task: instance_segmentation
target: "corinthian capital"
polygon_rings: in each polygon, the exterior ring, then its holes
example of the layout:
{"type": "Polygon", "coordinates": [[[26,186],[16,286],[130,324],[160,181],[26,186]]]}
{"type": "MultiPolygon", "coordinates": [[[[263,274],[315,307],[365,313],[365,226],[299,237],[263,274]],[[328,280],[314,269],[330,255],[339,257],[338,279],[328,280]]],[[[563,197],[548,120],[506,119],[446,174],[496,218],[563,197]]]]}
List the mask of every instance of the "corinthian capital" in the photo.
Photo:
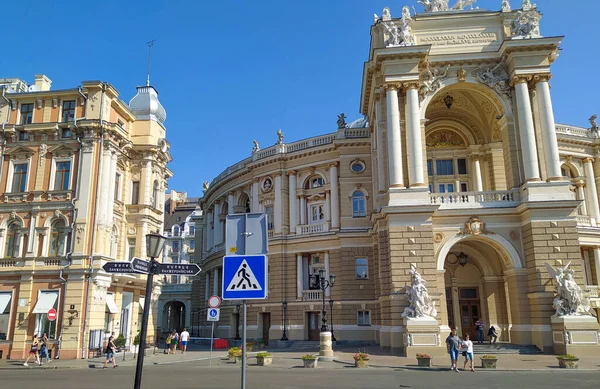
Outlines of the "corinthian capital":
{"type": "Polygon", "coordinates": [[[523,83],[528,83],[532,78],[532,76],[530,75],[517,75],[513,77],[510,84],[514,87],[516,84],[523,83]]]}
{"type": "Polygon", "coordinates": [[[552,77],[552,74],[548,73],[546,74],[538,74],[534,76],[533,77],[533,84],[537,84],[539,82],[549,82],[552,77]]]}

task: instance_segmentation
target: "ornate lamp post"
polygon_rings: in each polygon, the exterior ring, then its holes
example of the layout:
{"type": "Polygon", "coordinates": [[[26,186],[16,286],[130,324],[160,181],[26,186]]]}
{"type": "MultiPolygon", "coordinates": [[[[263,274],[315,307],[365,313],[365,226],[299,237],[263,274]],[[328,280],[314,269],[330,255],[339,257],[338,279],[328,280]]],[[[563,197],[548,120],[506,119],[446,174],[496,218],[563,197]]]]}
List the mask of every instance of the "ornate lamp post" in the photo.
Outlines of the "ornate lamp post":
{"type": "Polygon", "coordinates": [[[324,268],[319,269],[320,286],[322,293],[322,323],[321,332],[327,332],[326,304],[325,299],[325,292],[327,288],[332,288],[334,285],[336,276],[333,274],[330,275],[328,280],[325,279],[326,272],[324,268]]]}
{"type": "Polygon", "coordinates": [[[236,310],[236,333],[235,340],[240,340],[239,328],[240,314],[240,304],[237,304],[235,308],[236,310]]]}
{"type": "Polygon", "coordinates": [[[330,319],[331,325],[332,341],[337,341],[334,334],[333,315],[333,307],[334,301],[330,298],[329,302],[330,310],[330,319]]]}
{"type": "Polygon", "coordinates": [[[281,341],[288,341],[287,334],[286,324],[287,312],[287,303],[285,300],[282,304],[283,310],[283,332],[282,336],[281,341]]]}

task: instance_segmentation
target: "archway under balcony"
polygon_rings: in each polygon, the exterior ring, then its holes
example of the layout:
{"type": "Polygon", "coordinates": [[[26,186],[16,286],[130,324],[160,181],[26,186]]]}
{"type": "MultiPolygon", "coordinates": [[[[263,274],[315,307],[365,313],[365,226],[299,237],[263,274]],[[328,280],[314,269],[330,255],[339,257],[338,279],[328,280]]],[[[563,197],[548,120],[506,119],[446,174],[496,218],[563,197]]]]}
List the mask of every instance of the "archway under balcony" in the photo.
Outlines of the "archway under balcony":
{"type": "Polygon", "coordinates": [[[509,99],[505,96],[501,96],[493,89],[473,81],[460,82],[456,79],[447,79],[440,90],[424,98],[421,112],[424,123],[429,188],[431,193],[446,193],[467,192],[478,193],[485,192],[504,191],[520,186],[520,169],[517,151],[515,126],[509,99]]]}
{"type": "Polygon", "coordinates": [[[162,318],[161,327],[163,332],[175,330],[179,332],[188,324],[186,323],[187,317],[187,308],[186,303],[178,300],[173,300],[166,302],[162,308],[162,318]]]}

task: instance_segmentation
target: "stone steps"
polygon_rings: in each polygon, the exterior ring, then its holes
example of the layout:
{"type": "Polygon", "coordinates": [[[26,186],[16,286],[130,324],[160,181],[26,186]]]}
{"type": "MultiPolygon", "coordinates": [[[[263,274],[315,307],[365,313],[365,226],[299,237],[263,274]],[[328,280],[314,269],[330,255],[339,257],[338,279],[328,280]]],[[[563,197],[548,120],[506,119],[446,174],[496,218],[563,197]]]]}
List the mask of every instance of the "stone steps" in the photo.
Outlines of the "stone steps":
{"type": "Polygon", "coordinates": [[[520,354],[527,355],[542,354],[543,352],[534,345],[520,345],[504,343],[498,343],[490,345],[489,342],[485,344],[474,344],[474,352],[476,355],[493,354],[520,354]]]}

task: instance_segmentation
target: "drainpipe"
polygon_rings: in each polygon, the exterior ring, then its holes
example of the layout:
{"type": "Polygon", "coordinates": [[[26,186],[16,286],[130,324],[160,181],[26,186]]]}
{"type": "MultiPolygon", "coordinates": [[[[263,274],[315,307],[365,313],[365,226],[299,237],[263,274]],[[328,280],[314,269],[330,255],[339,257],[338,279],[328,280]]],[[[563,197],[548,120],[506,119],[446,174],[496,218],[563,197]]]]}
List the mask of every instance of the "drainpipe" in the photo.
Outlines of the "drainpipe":
{"type": "MultiPolygon", "coordinates": [[[[93,273],[93,267],[94,251],[96,239],[96,225],[100,196],[96,196],[95,206],[92,221],[92,234],[91,249],[88,272],[87,285],[87,292],[85,302],[85,317],[83,325],[82,344],[82,359],[86,359],[86,347],[88,323],[89,311],[89,304],[91,285],[91,277],[93,273]]],[[[99,156],[98,173],[96,176],[96,191],[98,189],[102,167],[102,160],[104,131],[103,122],[103,115],[104,97],[106,90],[106,83],[102,82],[102,91],[100,105],[100,112],[99,119],[101,132],[100,137],[99,156]]]]}
{"type": "Polygon", "coordinates": [[[2,143],[0,146],[0,177],[2,177],[3,160],[6,143],[5,127],[7,123],[8,123],[10,118],[11,107],[10,100],[5,96],[6,90],[6,86],[1,86],[2,92],[2,97],[7,103],[7,116],[6,120],[2,125],[2,143]]]}

